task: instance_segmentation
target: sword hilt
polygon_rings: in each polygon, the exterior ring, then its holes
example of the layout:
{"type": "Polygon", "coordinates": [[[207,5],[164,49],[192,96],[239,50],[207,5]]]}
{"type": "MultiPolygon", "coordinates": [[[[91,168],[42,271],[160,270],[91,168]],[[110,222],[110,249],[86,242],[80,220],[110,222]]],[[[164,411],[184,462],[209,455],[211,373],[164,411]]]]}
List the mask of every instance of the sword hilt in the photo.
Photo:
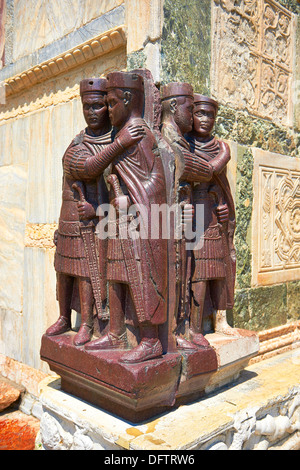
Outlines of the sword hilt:
{"type": "Polygon", "coordinates": [[[78,191],[80,198],[80,200],[83,204],[85,201],[85,197],[83,191],[82,184],[78,182],[77,182],[73,184],[72,187],[74,190],[78,191]]]}
{"type": "Polygon", "coordinates": [[[119,182],[117,175],[113,174],[110,174],[107,178],[108,183],[112,185],[116,197],[119,197],[124,195],[119,182]]]}

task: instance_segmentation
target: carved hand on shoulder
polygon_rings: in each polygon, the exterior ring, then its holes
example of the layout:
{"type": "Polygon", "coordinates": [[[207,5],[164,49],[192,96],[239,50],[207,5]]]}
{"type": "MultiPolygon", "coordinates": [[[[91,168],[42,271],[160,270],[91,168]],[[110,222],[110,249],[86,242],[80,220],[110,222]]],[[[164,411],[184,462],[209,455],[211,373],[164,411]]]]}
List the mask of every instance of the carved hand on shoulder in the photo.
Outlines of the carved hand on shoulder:
{"type": "Polygon", "coordinates": [[[127,148],[136,144],[146,135],[145,129],[141,126],[136,125],[138,126],[130,125],[132,126],[125,127],[121,130],[119,135],[117,139],[122,147],[127,148]]]}
{"type": "Polygon", "coordinates": [[[78,202],[78,204],[77,204],[80,220],[88,220],[92,219],[96,217],[96,212],[93,206],[89,203],[85,201],[86,202],[78,202]]]}

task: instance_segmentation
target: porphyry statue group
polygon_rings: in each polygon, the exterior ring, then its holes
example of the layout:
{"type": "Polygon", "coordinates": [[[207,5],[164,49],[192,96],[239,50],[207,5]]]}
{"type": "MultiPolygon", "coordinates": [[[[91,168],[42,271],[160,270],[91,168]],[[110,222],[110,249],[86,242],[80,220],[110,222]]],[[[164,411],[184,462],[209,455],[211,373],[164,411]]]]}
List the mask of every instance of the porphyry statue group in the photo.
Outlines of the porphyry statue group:
{"type": "Polygon", "coordinates": [[[73,344],[88,351],[124,350],[120,361],[128,364],[142,362],[162,356],[165,352],[160,336],[161,326],[174,322],[169,331],[173,336],[176,348],[189,350],[211,347],[203,333],[203,321],[208,296],[214,313],[214,329],[231,333],[226,320],[226,310],[233,308],[235,273],[235,252],[233,242],[235,226],[235,210],[226,170],[231,155],[228,145],[212,136],[219,105],[214,99],[195,93],[190,84],[175,82],[162,86],[153,97],[145,85],[150,76],[140,71],[130,72],[112,72],[105,78],[83,79],[79,85],[83,111],[87,127],[74,138],[63,156],[63,176],[62,203],[58,229],[55,235],[55,268],[57,275],[57,295],[60,312],[58,320],[45,332],[49,336],[63,335],[71,330],[71,313],[73,309],[81,313],[81,324],[73,339],[73,344]],[[134,223],[134,217],[123,211],[135,204],[142,208],[139,214],[139,224],[150,227],[158,223],[153,218],[152,205],[170,204],[175,201],[179,203],[185,217],[196,227],[196,207],[201,205],[202,229],[200,245],[187,251],[185,240],[168,240],[163,237],[127,237],[128,223],[134,223]],[[97,209],[104,204],[109,204],[119,218],[110,222],[115,225],[115,237],[97,237],[97,225],[102,217],[97,209]],[[153,106],[159,110],[155,128],[145,117],[145,109],[153,106]],[[170,248],[174,247],[175,261],[170,264],[170,248]],[[171,292],[169,283],[172,277],[177,287],[171,292]],[[170,160],[166,162],[162,149],[167,149],[170,160]],[[137,331],[133,343],[131,331],[137,331]]]}

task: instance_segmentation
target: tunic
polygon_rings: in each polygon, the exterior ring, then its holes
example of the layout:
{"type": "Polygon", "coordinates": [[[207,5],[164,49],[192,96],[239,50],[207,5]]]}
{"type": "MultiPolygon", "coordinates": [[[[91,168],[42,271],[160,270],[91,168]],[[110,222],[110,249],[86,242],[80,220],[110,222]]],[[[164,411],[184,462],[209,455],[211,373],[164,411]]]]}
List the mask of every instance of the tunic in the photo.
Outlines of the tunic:
{"type": "MultiPolygon", "coordinates": [[[[80,198],[78,192],[71,187],[76,182],[81,182],[83,191],[86,201],[93,205],[95,211],[100,204],[108,201],[108,194],[103,175],[89,177],[89,175],[79,174],[76,169],[77,160],[87,159],[97,154],[111,143],[111,134],[110,132],[102,136],[90,136],[83,130],[72,142],[66,151],[63,158],[63,180],[62,203],[61,211],[59,221],[57,244],[54,264],[57,272],[66,274],[77,277],[90,277],[88,264],[80,231],[80,227],[83,222],[80,222],[77,204],[80,198]]],[[[89,222],[94,231],[98,221],[97,217],[89,222]]]]}
{"type": "MultiPolygon", "coordinates": [[[[234,205],[224,163],[222,171],[218,174],[215,173],[209,182],[193,183],[192,194],[194,205],[198,204],[202,204],[204,208],[204,230],[202,238],[202,245],[199,250],[195,249],[193,252],[194,267],[192,277],[192,282],[207,280],[223,280],[227,287],[223,290],[225,299],[217,299],[212,295],[213,303],[217,306],[222,304],[222,309],[233,307],[236,262],[233,241],[233,237],[235,226],[235,212],[234,205]],[[225,229],[218,221],[216,210],[218,206],[227,203],[229,211],[229,221],[225,229]]],[[[197,156],[203,160],[209,162],[216,158],[220,152],[220,148],[219,141],[214,138],[207,142],[202,142],[193,137],[189,137],[188,140],[190,144],[191,151],[197,156]]]]}
{"type": "MultiPolygon", "coordinates": [[[[74,152],[67,152],[65,165],[74,180],[92,181],[111,164],[111,172],[117,174],[121,185],[129,195],[131,204],[140,205],[141,211],[141,221],[151,228],[151,204],[166,204],[166,189],[164,172],[162,162],[157,149],[156,139],[143,119],[136,118],[129,121],[127,125],[140,125],[144,127],[146,134],[139,143],[126,150],[121,145],[117,137],[112,144],[106,147],[100,154],[93,156],[89,153],[79,152],[77,158],[74,152]]],[[[137,256],[132,257],[127,254],[124,244],[114,240],[113,242],[118,244],[118,254],[122,260],[114,260],[113,258],[117,252],[117,247],[111,247],[112,240],[108,240],[109,263],[107,280],[121,282],[128,282],[132,295],[138,322],[148,322],[154,325],[164,324],[167,319],[166,303],[167,291],[167,240],[151,240],[150,236],[146,239],[138,238],[137,243],[139,244],[140,262],[137,264],[137,256]],[[119,262],[123,265],[123,275],[119,278],[119,268],[116,272],[114,261],[119,262]],[[124,279],[124,267],[126,263],[126,279],[124,279]],[[129,270],[131,264],[133,269],[129,270]]],[[[132,246],[130,238],[127,247],[131,250],[132,246]]],[[[115,197],[111,189],[110,199],[115,197]]],[[[67,172],[66,179],[70,178],[67,172]]]]}
{"type": "MultiPolygon", "coordinates": [[[[162,324],[166,322],[167,270],[167,240],[158,239],[152,240],[148,230],[148,236],[145,240],[141,237],[134,241],[129,238],[128,245],[134,254],[134,259],[129,260],[126,251],[126,244],[122,243],[117,232],[116,239],[108,239],[108,256],[107,279],[111,281],[128,283],[132,291],[134,286],[137,292],[137,297],[133,296],[138,322],[149,322],[156,325],[162,324]],[[134,267],[132,276],[128,270],[128,261],[131,261],[134,267]]],[[[160,155],[155,150],[157,146],[155,138],[144,120],[136,118],[129,123],[144,126],[146,135],[139,143],[123,152],[113,163],[112,172],[118,175],[119,181],[124,194],[128,195],[131,204],[135,204],[142,209],[139,215],[139,219],[144,228],[151,228],[152,223],[151,212],[151,204],[166,204],[166,189],[164,172],[160,155]]],[[[111,192],[110,197],[112,199],[116,196],[111,192]]]]}

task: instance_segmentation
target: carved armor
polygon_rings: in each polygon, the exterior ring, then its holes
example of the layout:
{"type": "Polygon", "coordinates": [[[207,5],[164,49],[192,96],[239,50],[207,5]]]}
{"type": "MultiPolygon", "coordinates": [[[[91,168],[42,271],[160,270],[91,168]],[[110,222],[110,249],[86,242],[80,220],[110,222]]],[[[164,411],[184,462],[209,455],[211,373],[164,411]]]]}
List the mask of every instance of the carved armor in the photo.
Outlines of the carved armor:
{"type": "MultiPolygon", "coordinates": [[[[130,243],[134,259],[130,260],[135,266],[136,279],[131,277],[124,251],[124,246],[117,234],[117,239],[109,239],[108,246],[108,260],[107,277],[109,281],[122,282],[137,286],[141,291],[142,305],[135,304],[136,311],[139,322],[148,321],[154,324],[163,324],[166,320],[166,310],[165,306],[166,290],[166,240],[153,240],[140,238],[136,240],[129,239],[125,241],[130,243]]],[[[140,214],[141,221],[145,221],[145,226],[151,231],[151,204],[161,204],[166,203],[166,192],[164,174],[161,159],[152,151],[156,144],[155,138],[143,119],[137,118],[132,120],[131,124],[142,126],[147,134],[140,143],[124,152],[114,163],[112,171],[118,175],[123,194],[128,195],[131,204],[141,205],[146,212],[140,214]]]]}
{"type": "MultiPolygon", "coordinates": [[[[111,143],[111,132],[99,137],[95,137],[88,135],[84,130],[75,138],[67,150],[63,158],[64,175],[63,180],[62,205],[59,222],[57,241],[57,247],[55,257],[55,268],[57,272],[80,277],[89,277],[89,270],[80,229],[81,224],[77,207],[79,196],[78,192],[72,187],[74,183],[80,181],[82,184],[86,201],[94,207],[95,211],[100,204],[108,201],[108,193],[104,190],[106,188],[103,175],[96,179],[96,176],[90,176],[78,171],[78,165],[82,164],[89,158],[98,153],[111,143]]],[[[95,228],[98,221],[96,218],[88,222],[95,228]]]]}
{"type": "Polygon", "coordinates": [[[215,308],[220,309],[228,309],[233,307],[233,303],[235,278],[235,251],[233,245],[233,237],[235,226],[235,214],[234,205],[227,177],[224,168],[230,156],[225,153],[221,158],[220,142],[214,138],[205,143],[201,142],[194,136],[189,136],[188,139],[192,152],[201,159],[211,163],[218,170],[214,175],[209,182],[194,184],[192,194],[193,200],[193,204],[202,204],[204,208],[204,223],[203,244],[200,250],[193,250],[193,265],[192,282],[204,280],[223,280],[224,287],[220,286],[216,288],[217,294],[212,296],[212,300],[215,308]],[[217,207],[225,203],[229,211],[229,221],[224,231],[222,225],[218,222],[217,213],[217,207]]]}

